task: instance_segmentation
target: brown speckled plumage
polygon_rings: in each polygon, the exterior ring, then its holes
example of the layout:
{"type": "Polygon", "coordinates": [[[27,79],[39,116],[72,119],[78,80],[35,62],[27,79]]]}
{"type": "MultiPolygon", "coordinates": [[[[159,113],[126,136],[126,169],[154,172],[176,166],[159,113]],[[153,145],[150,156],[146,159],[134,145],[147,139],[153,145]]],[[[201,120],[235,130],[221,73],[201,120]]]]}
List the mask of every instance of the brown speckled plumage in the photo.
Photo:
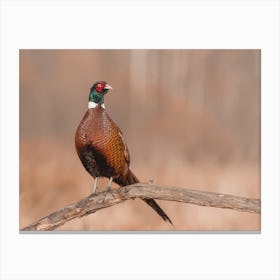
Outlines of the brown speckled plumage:
{"type": "Polygon", "coordinates": [[[102,176],[110,178],[111,176],[115,180],[125,176],[128,172],[129,164],[130,160],[128,150],[120,131],[103,108],[99,104],[96,108],[92,108],[87,110],[76,132],[75,140],[77,152],[86,170],[94,177],[102,176]]]}

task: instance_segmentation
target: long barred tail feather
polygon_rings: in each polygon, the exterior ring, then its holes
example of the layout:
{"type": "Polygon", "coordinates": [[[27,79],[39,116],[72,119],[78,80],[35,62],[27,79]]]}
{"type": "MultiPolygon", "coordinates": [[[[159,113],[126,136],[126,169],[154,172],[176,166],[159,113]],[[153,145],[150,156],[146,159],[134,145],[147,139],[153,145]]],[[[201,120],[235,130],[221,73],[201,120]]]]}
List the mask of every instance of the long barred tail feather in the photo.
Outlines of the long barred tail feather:
{"type": "MultiPolygon", "coordinates": [[[[114,181],[122,187],[123,186],[124,186],[133,184],[141,182],[138,179],[131,170],[128,170],[128,173],[126,177],[125,178],[121,178],[121,177],[114,180],[114,181]]],[[[145,199],[141,199],[145,202],[157,212],[161,217],[164,221],[168,222],[173,225],[172,221],[171,220],[167,215],[160,207],[155,201],[154,199],[146,198],[145,199]]]]}
{"type": "Polygon", "coordinates": [[[160,207],[156,202],[154,199],[143,199],[143,201],[144,201],[151,207],[161,216],[163,220],[167,222],[168,221],[172,226],[173,224],[171,220],[167,215],[160,207]]]}

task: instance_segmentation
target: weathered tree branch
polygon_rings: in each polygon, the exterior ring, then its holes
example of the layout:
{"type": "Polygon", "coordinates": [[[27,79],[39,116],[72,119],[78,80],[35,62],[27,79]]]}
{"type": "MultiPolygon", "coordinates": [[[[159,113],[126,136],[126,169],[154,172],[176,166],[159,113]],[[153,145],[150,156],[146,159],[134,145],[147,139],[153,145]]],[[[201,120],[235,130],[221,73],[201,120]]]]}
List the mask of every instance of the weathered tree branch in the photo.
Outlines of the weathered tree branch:
{"type": "Polygon", "coordinates": [[[96,194],[92,194],[79,201],[64,208],[54,212],[47,216],[22,229],[24,231],[47,230],[52,230],[60,226],[73,219],[93,213],[101,209],[106,208],[130,199],[139,198],[149,198],[195,204],[202,206],[207,206],[221,208],[225,208],[254,213],[260,213],[260,200],[247,198],[231,195],[195,190],[191,190],[182,188],[164,187],[148,184],[138,183],[136,184],[120,188],[116,190],[112,190],[105,196],[105,192],[101,192],[96,194]]]}

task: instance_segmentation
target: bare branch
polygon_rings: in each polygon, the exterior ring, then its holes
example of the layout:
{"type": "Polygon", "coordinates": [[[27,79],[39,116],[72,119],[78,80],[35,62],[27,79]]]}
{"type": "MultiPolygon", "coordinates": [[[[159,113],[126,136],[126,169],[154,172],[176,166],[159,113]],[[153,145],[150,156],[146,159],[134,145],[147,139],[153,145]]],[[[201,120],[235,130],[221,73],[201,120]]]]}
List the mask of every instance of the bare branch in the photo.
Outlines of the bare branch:
{"type": "Polygon", "coordinates": [[[24,231],[47,230],[52,230],[60,226],[73,219],[87,215],[130,199],[141,198],[150,198],[162,200],[196,204],[196,205],[229,209],[254,213],[260,213],[260,200],[241,197],[227,194],[223,194],[196,190],[192,190],[181,188],[165,187],[141,183],[123,187],[116,190],[112,190],[105,196],[105,192],[101,192],[96,194],[92,194],[79,201],[64,208],[54,212],[43,218],[22,229],[24,231]]]}

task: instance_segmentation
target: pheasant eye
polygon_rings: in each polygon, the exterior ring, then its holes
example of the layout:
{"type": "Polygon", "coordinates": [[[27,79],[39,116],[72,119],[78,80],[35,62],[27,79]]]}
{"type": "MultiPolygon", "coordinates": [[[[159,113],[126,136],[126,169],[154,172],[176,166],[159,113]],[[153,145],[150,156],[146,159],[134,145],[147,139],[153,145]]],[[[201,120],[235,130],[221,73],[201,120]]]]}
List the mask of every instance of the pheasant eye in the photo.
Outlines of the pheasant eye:
{"type": "Polygon", "coordinates": [[[96,86],[96,91],[99,92],[100,92],[104,89],[105,85],[102,83],[98,83],[96,86]]]}

